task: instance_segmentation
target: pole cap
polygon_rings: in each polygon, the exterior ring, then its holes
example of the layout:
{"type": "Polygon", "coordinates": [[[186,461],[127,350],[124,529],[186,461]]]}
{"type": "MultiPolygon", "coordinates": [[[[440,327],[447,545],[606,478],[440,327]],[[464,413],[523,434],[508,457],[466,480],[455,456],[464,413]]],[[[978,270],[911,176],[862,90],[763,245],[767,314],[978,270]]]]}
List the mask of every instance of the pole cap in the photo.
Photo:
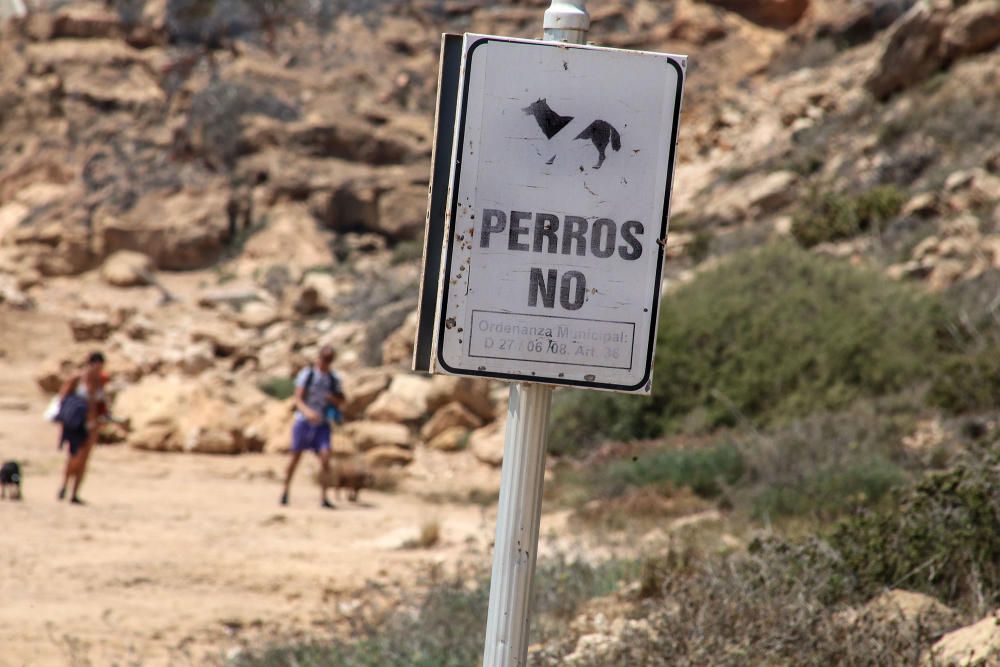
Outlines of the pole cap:
{"type": "Polygon", "coordinates": [[[548,30],[575,30],[588,31],[590,26],[590,17],[585,7],[585,0],[552,0],[550,7],[544,12],[543,29],[548,30]]]}

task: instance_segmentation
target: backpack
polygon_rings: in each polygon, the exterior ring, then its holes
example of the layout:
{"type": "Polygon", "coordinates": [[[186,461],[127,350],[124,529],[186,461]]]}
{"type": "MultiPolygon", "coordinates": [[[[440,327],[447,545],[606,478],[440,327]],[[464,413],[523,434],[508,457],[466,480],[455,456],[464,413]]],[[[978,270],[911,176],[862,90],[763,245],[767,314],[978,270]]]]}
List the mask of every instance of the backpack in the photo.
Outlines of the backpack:
{"type": "MultiPolygon", "coordinates": [[[[342,424],[344,420],[343,415],[339,409],[335,405],[327,404],[323,415],[325,419],[334,421],[337,424],[342,424]]],[[[303,389],[304,396],[308,396],[309,390],[314,378],[315,369],[310,367],[303,389]]],[[[340,393],[340,384],[331,371],[327,373],[330,380],[331,386],[331,393],[337,394],[340,393]]]]}
{"type": "Polygon", "coordinates": [[[71,393],[61,400],[59,411],[56,417],[56,421],[62,423],[65,429],[73,431],[77,431],[85,429],[89,410],[89,405],[88,400],[74,393],[71,393]]]}

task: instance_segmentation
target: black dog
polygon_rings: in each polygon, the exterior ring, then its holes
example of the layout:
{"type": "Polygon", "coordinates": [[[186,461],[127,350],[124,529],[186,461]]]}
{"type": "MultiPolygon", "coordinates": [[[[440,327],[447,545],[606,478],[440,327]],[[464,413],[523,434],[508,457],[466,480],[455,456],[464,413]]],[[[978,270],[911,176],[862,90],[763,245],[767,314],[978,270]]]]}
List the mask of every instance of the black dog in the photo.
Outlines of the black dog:
{"type": "Polygon", "coordinates": [[[21,500],[21,475],[19,463],[12,461],[4,462],[0,470],[0,498],[6,499],[7,495],[7,487],[12,485],[11,500],[21,500]]]}

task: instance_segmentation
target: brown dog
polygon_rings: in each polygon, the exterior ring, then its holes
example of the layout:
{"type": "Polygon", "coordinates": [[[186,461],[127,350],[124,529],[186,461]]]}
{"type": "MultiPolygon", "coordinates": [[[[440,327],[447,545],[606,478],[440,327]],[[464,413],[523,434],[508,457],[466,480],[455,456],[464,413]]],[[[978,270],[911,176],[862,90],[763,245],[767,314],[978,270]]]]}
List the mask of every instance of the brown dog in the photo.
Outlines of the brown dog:
{"type": "MultiPolygon", "coordinates": [[[[347,499],[351,502],[358,502],[360,490],[364,488],[372,488],[375,481],[374,477],[364,466],[350,462],[343,462],[331,466],[330,473],[326,479],[319,479],[320,483],[327,488],[333,487],[335,491],[335,499],[340,500],[340,488],[348,489],[347,499]]],[[[322,477],[322,471],[318,474],[322,477]]]]}

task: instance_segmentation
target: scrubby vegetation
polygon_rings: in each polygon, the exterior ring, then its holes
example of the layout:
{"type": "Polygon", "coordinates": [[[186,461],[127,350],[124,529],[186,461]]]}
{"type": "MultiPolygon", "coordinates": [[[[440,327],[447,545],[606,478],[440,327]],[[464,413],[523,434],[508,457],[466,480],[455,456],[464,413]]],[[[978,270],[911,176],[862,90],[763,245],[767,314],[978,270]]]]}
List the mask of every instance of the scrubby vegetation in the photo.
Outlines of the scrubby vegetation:
{"type": "Polygon", "coordinates": [[[938,356],[938,336],[947,318],[935,299],[909,286],[887,282],[880,274],[810,254],[785,243],[741,254],[664,298],[658,334],[652,397],[647,399],[565,391],[554,404],[552,452],[569,454],[605,439],[624,440],[744,424],[764,425],[783,418],[847,406],[856,399],[887,394],[928,378],[932,360],[938,356]]]}
{"type": "MultiPolygon", "coordinates": [[[[231,667],[442,667],[466,667],[480,663],[482,656],[486,611],[489,594],[489,580],[481,575],[444,577],[433,570],[423,593],[403,601],[402,605],[384,614],[358,612],[352,641],[309,642],[271,648],[241,656],[231,663],[231,667]]],[[[613,592],[623,580],[637,576],[639,564],[613,560],[597,565],[558,556],[538,564],[534,589],[533,636],[537,641],[552,641],[563,634],[566,625],[587,600],[613,592]]]]}
{"type": "Polygon", "coordinates": [[[847,239],[869,230],[878,232],[898,214],[904,202],[904,194],[894,186],[879,186],[853,197],[834,192],[812,192],[794,217],[791,230],[794,237],[805,248],[824,242],[847,239]]]}
{"type": "Polygon", "coordinates": [[[831,538],[861,591],[873,592],[885,587],[902,587],[925,592],[953,604],[969,607],[983,614],[1000,603],[1000,485],[1000,452],[994,443],[992,447],[979,449],[948,470],[930,473],[913,487],[897,494],[890,510],[865,512],[839,525],[831,538]]]}
{"type": "MultiPolygon", "coordinates": [[[[1000,484],[1000,449],[994,433],[977,456],[960,460],[946,472],[932,472],[897,493],[894,504],[868,510],[809,536],[791,539],[769,534],[753,540],[745,551],[715,552],[680,543],[663,552],[631,561],[612,560],[598,565],[558,558],[540,563],[537,573],[532,664],[562,665],[576,645],[580,628],[568,623],[583,612],[614,608],[631,620],[603,649],[575,659],[573,665],[601,665],[914,665],[929,657],[930,642],[944,632],[995,607],[1000,600],[1000,484]],[[864,604],[887,588],[904,588],[933,594],[956,610],[926,614],[908,621],[864,608],[864,604]]],[[[358,625],[353,640],[303,644],[241,656],[232,667],[450,665],[475,665],[480,659],[488,586],[487,579],[454,577],[434,580],[423,595],[375,622],[358,625]]]]}

